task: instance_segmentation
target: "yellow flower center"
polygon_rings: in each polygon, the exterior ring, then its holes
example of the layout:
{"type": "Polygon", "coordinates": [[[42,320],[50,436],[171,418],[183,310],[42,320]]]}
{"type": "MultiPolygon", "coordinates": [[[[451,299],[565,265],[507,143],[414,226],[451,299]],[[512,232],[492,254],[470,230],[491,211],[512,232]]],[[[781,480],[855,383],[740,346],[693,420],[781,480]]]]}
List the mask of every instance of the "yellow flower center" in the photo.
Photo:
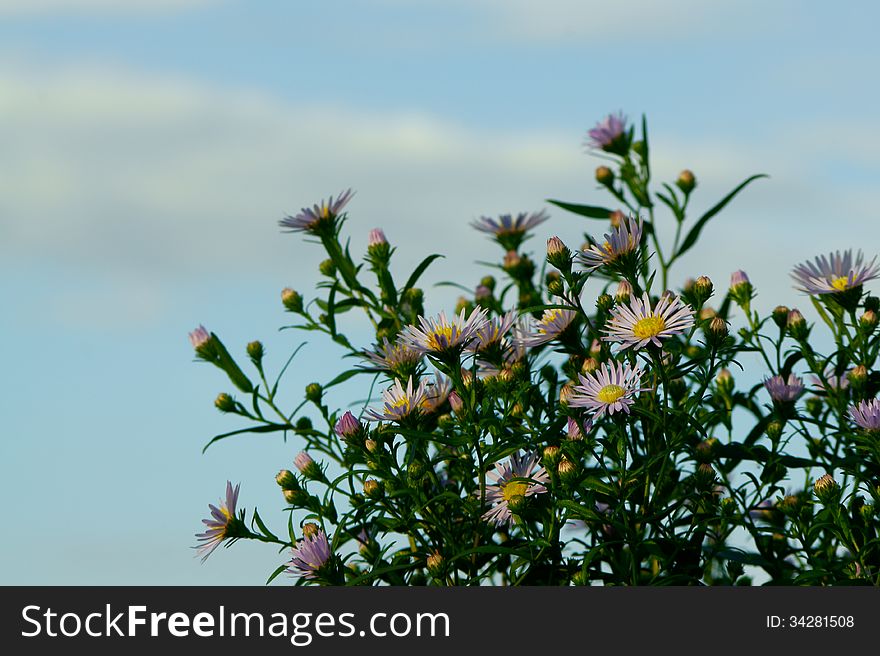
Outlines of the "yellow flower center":
{"type": "Polygon", "coordinates": [[[441,351],[447,348],[451,342],[453,337],[453,330],[452,326],[443,326],[445,327],[436,328],[432,333],[428,335],[427,342],[428,347],[434,351],[441,351]]]}
{"type": "Polygon", "coordinates": [[[657,336],[666,328],[666,323],[662,316],[649,316],[639,320],[633,327],[633,334],[639,339],[644,339],[657,336]]]}
{"type": "Polygon", "coordinates": [[[395,400],[391,406],[392,409],[397,410],[403,408],[408,411],[410,407],[410,398],[405,397],[395,400]]]}
{"type": "Polygon", "coordinates": [[[515,496],[524,496],[529,484],[521,481],[510,481],[503,486],[502,495],[505,501],[510,501],[511,498],[515,496]]]}
{"type": "Polygon", "coordinates": [[[322,205],[320,209],[320,217],[324,219],[329,218],[330,214],[330,210],[329,206],[322,205]]]}
{"type": "Polygon", "coordinates": [[[552,322],[561,316],[561,310],[557,308],[553,308],[555,309],[546,310],[541,320],[542,325],[538,328],[538,332],[541,333],[546,334],[546,327],[552,322]]]}
{"type": "Polygon", "coordinates": [[[597,397],[599,401],[608,404],[614,403],[625,394],[625,390],[623,387],[612,384],[604,386],[598,393],[597,397]]]}
{"type": "Polygon", "coordinates": [[[849,285],[849,278],[844,276],[834,278],[830,281],[831,287],[838,291],[842,292],[847,290],[849,285]]]}

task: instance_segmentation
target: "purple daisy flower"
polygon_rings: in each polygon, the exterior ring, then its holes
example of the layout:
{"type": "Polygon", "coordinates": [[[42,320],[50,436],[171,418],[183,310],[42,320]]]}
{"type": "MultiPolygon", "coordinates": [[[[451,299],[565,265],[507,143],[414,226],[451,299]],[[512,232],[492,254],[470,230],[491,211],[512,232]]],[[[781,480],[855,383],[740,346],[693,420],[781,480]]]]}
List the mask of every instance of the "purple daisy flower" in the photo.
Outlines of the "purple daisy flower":
{"type": "Polygon", "coordinates": [[[326,534],[320,529],[311,536],[304,536],[292,550],[293,558],[286,564],[289,572],[307,579],[315,579],[320,569],[329,561],[331,554],[330,546],[326,534]]]}
{"type": "Polygon", "coordinates": [[[383,338],[382,346],[377,345],[375,351],[364,351],[364,356],[380,368],[398,375],[414,372],[421,359],[423,354],[399,336],[392,344],[387,338],[383,338]]]}
{"type": "Polygon", "coordinates": [[[616,114],[609,114],[593,128],[588,131],[588,135],[589,139],[588,146],[595,149],[599,149],[607,151],[612,150],[624,134],[626,129],[626,118],[621,111],[616,114]]]}
{"type": "Polygon", "coordinates": [[[494,482],[486,488],[486,502],[497,504],[481,516],[484,520],[497,526],[513,523],[513,514],[508,503],[515,497],[527,497],[547,492],[546,485],[549,481],[549,476],[543,466],[536,469],[539,457],[535,454],[520,455],[514,452],[506,463],[496,463],[495,471],[487,474],[494,482]]]}
{"type": "Polygon", "coordinates": [[[472,222],[471,224],[476,230],[496,236],[509,235],[520,235],[548,220],[549,216],[545,211],[541,211],[529,213],[525,212],[520,213],[515,216],[511,214],[503,214],[499,216],[497,221],[489,217],[483,216],[478,220],[472,222]]]}
{"type": "Polygon", "coordinates": [[[780,374],[764,380],[764,385],[773,400],[780,403],[794,402],[804,391],[803,381],[792,373],[785,380],[780,374]]]}
{"type": "Polygon", "coordinates": [[[860,286],[867,281],[880,277],[880,267],[876,263],[876,257],[866,264],[863,255],[860,250],[853,259],[852,250],[846,250],[842,254],[838,251],[827,256],[817,256],[814,260],[799,264],[794,269],[791,275],[796,283],[795,288],[803,292],[816,295],[841,293],[860,286]]]}
{"type": "Polygon", "coordinates": [[[653,309],[647,292],[640,298],[632,298],[629,305],[619,305],[614,309],[607,328],[607,335],[601,339],[621,343],[621,350],[632,347],[637,350],[651,343],[659,347],[663,346],[661,340],[684,332],[694,325],[694,311],[690,306],[682,302],[679,298],[664,294],[653,309]]]}
{"type": "Polygon", "coordinates": [[[545,309],[540,320],[535,321],[530,318],[531,329],[525,334],[515,332],[515,344],[521,348],[531,348],[548,342],[558,337],[569,327],[576,316],[576,311],[560,308],[545,309]]]}
{"type": "Polygon", "coordinates": [[[189,333],[189,338],[193,348],[197,350],[204,346],[211,338],[210,332],[202,325],[201,325],[193,331],[189,333]]]}
{"type": "Polygon", "coordinates": [[[464,308],[459,316],[449,320],[442,310],[439,316],[428,319],[422,316],[418,317],[420,329],[413,325],[407,326],[401,335],[401,339],[412,348],[420,353],[431,353],[440,354],[466,347],[486,322],[487,309],[483,308],[475,308],[466,320],[464,308]]]}
{"type": "Polygon", "coordinates": [[[880,399],[872,399],[870,400],[864,400],[850,408],[850,414],[857,425],[866,430],[872,432],[880,431],[880,399]]]}
{"type": "Polygon", "coordinates": [[[303,208],[298,215],[286,217],[279,222],[280,226],[291,232],[314,232],[319,225],[325,222],[333,221],[350,200],[355,193],[349,189],[338,195],[335,200],[331,195],[327,200],[315,205],[311,208],[303,208]]]}
{"type": "Polygon", "coordinates": [[[227,481],[226,496],[225,503],[221,502],[219,506],[210,505],[211,518],[201,520],[208,530],[195,536],[201,544],[196,546],[197,555],[201,556],[202,561],[206,560],[221,543],[228,538],[236,536],[234,529],[236,523],[241,521],[236,515],[236,507],[238,499],[240,483],[233,488],[231,482],[227,481]]]}
{"type": "Polygon", "coordinates": [[[396,379],[393,385],[383,393],[383,406],[381,410],[368,409],[367,413],[371,421],[400,421],[414,413],[420,412],[422,407],[425,402],[427,393],[425,379],[420,380],[418,387],[414,390],[412,376],[407,380],[407,388],[403,387],[400,380],[396,379]]]}
{"type": "Polygon", "coordinates": [[[360,423],[350,411],[346,411],[340,419],[336,423],[334,427],[334,432],[343,439],[351,437],[357,434],[362,428],[360,423]]]}
{"type": "Polygon", "coordinates": [[[621,257],[637,251],[641,241],[643,230],[643,220],[630,217],[611,229],[611,233],[603,235],[605,240],[602,244],[594,244],[575,255],[575,259],[588,271],[592,271],[603,265],[607,265],[616,261],[621,257]]]}
{"type": "Polygon", "coordinates": [[[512,310],[499,317],[493,317],[488,319],[475,331],[473,341],[468,345],[467,350],[473,352],[478,352],[486,350],[492,346],[500,343],[513,326],[516,321],[518,316],[516,310],[512,310]]]}
{"type": "Polygon", "coordinates": [[[634,395],[644,389],[640,387],[642,371],[637,365],[633,367],[627,363],[618,362],[613,364],[603,363],[595,373],[578,374],[580,384],[573,387],[567,404],[572,407],[583,407],[596,413],[597,419],[605,413],[612,414],[619,411],[629,414],[631,406],[634,402],[634,395]]]}

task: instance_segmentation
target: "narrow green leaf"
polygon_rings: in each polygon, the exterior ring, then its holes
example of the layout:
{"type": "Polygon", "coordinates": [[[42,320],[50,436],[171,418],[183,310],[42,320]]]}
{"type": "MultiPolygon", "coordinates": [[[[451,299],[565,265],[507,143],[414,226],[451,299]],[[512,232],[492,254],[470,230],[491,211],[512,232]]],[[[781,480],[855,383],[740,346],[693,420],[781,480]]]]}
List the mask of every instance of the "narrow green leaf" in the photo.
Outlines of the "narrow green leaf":
{"type": "Polygon", "coordinates": [[[273,538],[274,539],[278,539],[266,526],[256,509],[254,509],[253,513],[253,517],[254,521],[265,537],[273,538]]]}
{"type": "Polygon", "coordinates": [[[403,287],[403,291],[404,291],[413,287],[424,272],[433,261],[446,256],[439,254],[432,254],[424,259],[415,269],[403,287]]]}
{"type": "Polygon", "coordinates": [[[261,425],[237,430],[215,436],[209,441],[203,449],[202,453],[206,452],[209,447],[216,442],[232,436],[248,433],[262,433],[277,432],[287,430],[287,426],[280,424],[270,424],[268,425],[261,425]]]}
{"type": "Polygon", "coordinates": [[[278,567],[268,578],[265,585],[268,585],[276,578],[287,569],[287,565],[283,564],[278,567]]]}
{"type": "Polygon", "coordinates": [[[752,182],[758,179],[770,177],[766,174],[756,174],[746,179],[736,187],[718,203],[710,209],[698,219],[683,241],[678,251],[674,256],[676,258],[682,255],[696,244],[702,230],[708,222],[711,219],[717,214],[741,191],[752,182]]]}
{"type": "Polygon", "coordinates": [[[551,199],[547,199],[548,202],[567,211],[590,218],[607,220],[613,211],[602,207],[569,203],[551,199]]]}

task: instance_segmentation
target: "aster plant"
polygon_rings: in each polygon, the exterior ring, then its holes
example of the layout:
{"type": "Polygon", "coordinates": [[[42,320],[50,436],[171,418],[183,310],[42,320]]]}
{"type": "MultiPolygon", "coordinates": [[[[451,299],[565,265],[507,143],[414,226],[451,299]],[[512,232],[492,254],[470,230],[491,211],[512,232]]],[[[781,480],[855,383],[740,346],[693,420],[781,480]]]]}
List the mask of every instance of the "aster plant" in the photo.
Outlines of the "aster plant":
{"type": "Polygon", "coordinates": [[[420,280],[441,255],[429,254],[404,278],[398,275],[393,244],[383,229],[357,224],[352,237],[342,235],[354,194],[350,189],[281,219],[281,228],[317,242],[326,254],[313,295],[284,287],[280,297],[292,329],[324,335],[345,366],[315,375],[299,403],[290,403],[289,377],[301,344],[277,367],[268,367],[261,341],[246,344],[247,365],[234,357],[216,334],[201,325],[189,335],[196,359],[221,369],[234,389],[217,395],[215,407],[241,423],[204,447],[247,434],[276,435],[291,446],[290,458],[274,476],[286,520],[274,531],[258,512],[239,509],[239,487],[228,484],[225,502],[211,508],[206,531],[197,535],[197,554],[206,560],[219,546],[250,538],[278,548],[278,565],[267,580],[298,585],[880,585],[880,433],[878,299],[867,288],[880,274],[876,261],[849,250],[789,264],[804,311],[772,303],[762,314],[757,285],[732,261],[730,283],[717,288],[707,276],[679,279],[678,264],[733,199],[763,174],[747,178],[714,204],[704,202],[690,169],[659,185],[653,178],[646,120],[635,126],[620,112],[601,120],[586,135],[587,153],[602,160],[595,175],[600,204],[548,200],[566,220],[555,221],[547,210],[478,218],[470,225],[494,241],[496,255],[482,279],[453,283],[467,292],[454,307],[428,312],[420,280]],[[529,238],[552,224],[545,255],[525,250],[529,238]]]}

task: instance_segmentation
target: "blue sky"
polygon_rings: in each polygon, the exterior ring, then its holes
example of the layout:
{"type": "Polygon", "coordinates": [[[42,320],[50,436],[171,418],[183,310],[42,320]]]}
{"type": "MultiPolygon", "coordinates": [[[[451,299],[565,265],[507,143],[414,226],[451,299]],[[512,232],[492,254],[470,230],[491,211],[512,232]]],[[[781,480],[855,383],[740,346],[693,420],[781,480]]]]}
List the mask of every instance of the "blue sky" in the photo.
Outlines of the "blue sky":
{"type": "MultiPolygon", "coordinates": [[[[353,245],[363,247],[369,229],[381,225],[397,250],[401,273],[431,251],[446,253],[426,280],[454,279],[471,286],[483,272],[472,262],[494,256],[488,243],[466,225],[481,214],[540,209],[548,197],[596,203],[604,200],[592,180],[593,161],[581,148],[585,131],[611,110],[649,117],[657,175],[672,180],[683,167],[694,169],[700,184],[692,204],[702,210],[753,171],[770,173],[705,232],[707,239],[678,266],[673,281],[706,273],[723,286],[732,270],[746,268],[759,291],[759,308],[805,303],[791,288],[787,271],[799,261],[834,248],[862,247],[871,257],[880,250],[875,196],[880,169],[880,139],[876,126],[878,50],[874,33],[879,11],[869,2],[704,3],[695,0],[607,2],[484,0],[337,2],[247,2],[231,0],[0,0],[0,290],[6,302],[0,320],[5,376],[0,468],[8,537],[0,543],[0,584],[259,584],[284,557],[261,545],[239,544],[200,564],[189,547],[208,503],[217,501],[228,478],[242,483],[241,503],[281,527],[284,517],[273,475],[291,464],[297,445],[263,437],[228,442],[200,455],[209,436],[238,426],[213,410],[213,397],[228,387],[216,371],[193,363],[186,333],[203,322],[238,352],[255,337],[266,342],[270,361],[278,366],[303,337],[276,329],[287,321],[277,295],[288,284],[309,293],[320,256],[309,245],[276,229],[279,217],[352,185],[357,190],[348,227],[353,245]]],[[[291,370],[287,392],[291,404],[312,379],[328,379],[343,365],[336,350],[312,339],[291,370]]],[[[585,223],[555,210],[532,243],[538,250],[551,233],[578,244],[585,223]]],[[[455,301],[451,290],[430,291],[434,309],[455,301]]]]}

